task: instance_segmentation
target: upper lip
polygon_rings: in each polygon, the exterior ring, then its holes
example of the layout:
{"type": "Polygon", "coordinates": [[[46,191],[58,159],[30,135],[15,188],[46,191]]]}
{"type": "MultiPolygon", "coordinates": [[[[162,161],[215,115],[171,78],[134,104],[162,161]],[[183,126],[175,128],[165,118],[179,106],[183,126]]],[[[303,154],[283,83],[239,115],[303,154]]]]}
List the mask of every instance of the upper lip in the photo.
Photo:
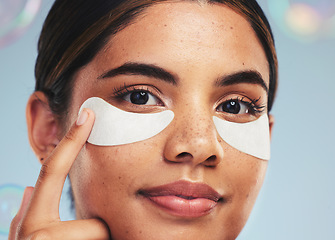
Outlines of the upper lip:
{"type": "Polygon", "coordinates": [[[142,195],[147,197],[168,196],[175,196],[186,199],[204,198],[209,199],[213,201],[218,202],[223,197],[219,193],[209,186],[207,184],[190,182],[185,180],[180,180],[175,182],[146,189],[142,189],[137,192],[142,195]]]}

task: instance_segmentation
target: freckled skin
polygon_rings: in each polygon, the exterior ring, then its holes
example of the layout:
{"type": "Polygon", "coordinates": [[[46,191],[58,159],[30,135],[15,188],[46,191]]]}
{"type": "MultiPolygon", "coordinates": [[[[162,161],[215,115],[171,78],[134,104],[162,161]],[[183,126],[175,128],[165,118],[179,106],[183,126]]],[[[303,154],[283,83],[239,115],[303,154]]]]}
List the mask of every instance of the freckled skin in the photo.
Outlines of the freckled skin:
{"type": "MultiPolygon", "coordinates": [[[[235,239],[243,227],[250,213],[262,184],[267,166],[267,162],[240,152],[225,143],[216,132],[212,119],[218,99],[228,91],[215,87],[213,83],[219,76],[243,70],[257,70],[269,85],[269,72],[265,54],[252,29],[246,20],[227,7],[216,4],[210,5],[191,2],[161,3],[148,8],[143,16],[113,37],[104,49],[86,66],[76,74],[68,123],[73,122],[82,103],[88,98],[94,96],[109,99],[116,85],[122,86],[123,82],[142,81],[161,89],[164,108],[173,110],[176,118],[163,132],[145,141],[113,147],[103,147],[86,144],[71,169],[70,176],[75,199],[77,218],[87,218],[98,217],[104,220],[110,229],[113,239],[149,240],[169,239],[192,240],[196,239],[227,240],[235,239]],[[135,193],[140,189],[166,184],[185,178],[194,181],[205,183],[227,197],[225,203],[220,203],[210,214],[196,219],[184,219],[172,216],[145,201],[135,193]],[[155,64],[179,76],[179,86],[174,86],[155,80],[138,77],[125,76],[111,80],[97,81],[97,77],[109,70],[130,61],[155,64]],[[215,164],[210,165],[208,158],[215,156],[215,164]]],[[[266,99],[266,92],[261,92],[262,99],[266,99]]],[[[251,86],[257,92],[259,87],[251,86]]]]}

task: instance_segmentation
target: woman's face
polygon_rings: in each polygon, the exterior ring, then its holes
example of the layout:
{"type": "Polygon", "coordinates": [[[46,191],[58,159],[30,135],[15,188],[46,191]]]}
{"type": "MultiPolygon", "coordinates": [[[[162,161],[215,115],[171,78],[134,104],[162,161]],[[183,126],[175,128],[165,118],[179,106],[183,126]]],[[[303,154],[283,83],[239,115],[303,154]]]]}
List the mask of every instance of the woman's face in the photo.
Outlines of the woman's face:
{"type": "Polygon", "coordinates": [[[244,80],[240,82],[219,84],[220,79],[235,73],[248,72],[258,72],[268,87],[269,77],[268,64],[263,50],[254,32],[246,20],[224,5],[187,2],[179,3],[161,3],[150,7],[130,25],[115,35],[93,60],[76,74],[68,124],[75,120],[81,104],[90,97],[100,97],[116,107],[131,112],[146,113],[157,112],[169,109],[174,112],[174,119],[168,127],[154,137],[139,142],[116,146],[96,146],[88,143],[82,150],[71,170],[70,175],[78,218],[100,217],[107,223],[114,239],[235,239],[245,224],[262,184],[268,162],[241,152],[224,142],[218,134],[213,122],[213,115],[234,122],[246,122],[254,120],[266,112],[267,100],[267,92],[261,84],[244,80]],[[141,64],[141,71],[125,72],[110,77],[106,73],[127,63],[141,64]],[[149,67],[159,68],[173,76],[173,80],[150,74],[149,67]],[[257,113],[260,108],[263,112],[257,113]]]}

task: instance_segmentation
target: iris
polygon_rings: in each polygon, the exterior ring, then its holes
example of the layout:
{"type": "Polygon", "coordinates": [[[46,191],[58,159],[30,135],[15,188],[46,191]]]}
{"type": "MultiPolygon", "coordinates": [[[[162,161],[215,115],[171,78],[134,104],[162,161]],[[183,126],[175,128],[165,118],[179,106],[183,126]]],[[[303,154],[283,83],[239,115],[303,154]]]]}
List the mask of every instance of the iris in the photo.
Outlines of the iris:
{"type": "Polygon", "coordinates": [[[142,105],[147,103],[149,99],[148,93],[146,92],[141,91],[137,91],[130,94],[130,99],[131,103],[135,104],[142,105]]]}
{"type": "Polygon", "coordinates": [[[235,100],[231,100],[229,101],[228,101],[222,104],[222,111],[233,114],[238,114],[240,112],[241,108],[240,104],[236,101],[235,100]]]}

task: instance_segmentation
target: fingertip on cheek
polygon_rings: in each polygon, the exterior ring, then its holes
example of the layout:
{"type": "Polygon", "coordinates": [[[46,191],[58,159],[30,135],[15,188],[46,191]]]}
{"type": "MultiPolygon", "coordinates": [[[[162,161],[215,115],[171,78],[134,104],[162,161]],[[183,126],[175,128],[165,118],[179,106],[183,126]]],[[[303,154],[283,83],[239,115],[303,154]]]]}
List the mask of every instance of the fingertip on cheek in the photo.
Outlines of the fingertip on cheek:
{"type": "Polygon", "coordinates": [[[83,125],[87,120],[89,115],[87,110],[86,109],[82,109],[82,111],[80,112],[76,122],[76,125],[79,126],[83,125]]]}

